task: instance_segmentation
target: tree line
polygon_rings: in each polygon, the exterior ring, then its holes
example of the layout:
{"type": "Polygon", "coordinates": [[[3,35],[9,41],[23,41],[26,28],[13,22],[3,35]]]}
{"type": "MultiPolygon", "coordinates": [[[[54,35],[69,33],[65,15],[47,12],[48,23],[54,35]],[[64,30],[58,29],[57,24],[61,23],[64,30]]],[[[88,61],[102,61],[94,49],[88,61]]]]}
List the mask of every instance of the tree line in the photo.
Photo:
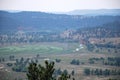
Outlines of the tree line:
{"type": "Polygon", "coordinates": [[[84,70],[84,74],[87,75],[91,75],[104,76],[116,75],[120,75],[120,70],[114,69],[113,70],[109,69],[103,69],[105,70],[101,69],[93,69],[85,68],[84,70]]]}
{"type": "Polygon", "coordinates": [[[106,65],[115,66],[119,67],[120,65],[120,57],[109,57],[105,58],[101,57],[99,58],[89,58],[89,63],[91,64],[95,64],[95,61],[97,64],[98,61],[102,63],[100,64],[106,65]]]}

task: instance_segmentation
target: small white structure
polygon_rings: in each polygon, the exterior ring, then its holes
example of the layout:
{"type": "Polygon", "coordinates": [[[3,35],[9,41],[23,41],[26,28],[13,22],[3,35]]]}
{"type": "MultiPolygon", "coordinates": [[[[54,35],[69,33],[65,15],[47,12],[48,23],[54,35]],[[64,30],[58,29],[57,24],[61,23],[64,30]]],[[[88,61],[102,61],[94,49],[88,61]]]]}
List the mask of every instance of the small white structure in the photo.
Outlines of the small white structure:
{"type": "Polygon", "coordinates": [[[82,43],[81,45],[80,43],[79,47],[80,49],[84,48],[82,43]]]}
{"type": "Polygon", "coordinates": [[[2,64],[0,64],[0,70],[4,69],[4,65],[2,64]]]}
{"type": "Polygon", "coordinates": [[[47,61],[51,60],[48,58],[43,59],[46,61],[47,61]]]}
{"type": "Polygon", "coordinates": [[[77,47],[75,51],[79,51],[79,47],[78,49],[77,47]]]}

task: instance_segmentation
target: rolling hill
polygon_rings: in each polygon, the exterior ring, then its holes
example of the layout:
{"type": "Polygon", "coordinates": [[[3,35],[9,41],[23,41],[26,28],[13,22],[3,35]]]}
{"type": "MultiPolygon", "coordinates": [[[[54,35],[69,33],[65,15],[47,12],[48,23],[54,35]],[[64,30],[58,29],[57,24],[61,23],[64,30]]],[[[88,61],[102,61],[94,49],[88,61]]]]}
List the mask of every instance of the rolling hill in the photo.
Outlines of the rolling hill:
{"type": "Polygon", "coordinates": [[[101,26],[101,25],[117,21],[118,22],[120,22],[120,16],[111,16],[107,15],[91,16],[74,15],[58,14],[56,14],[41,12],[22,11],[22,12],[13,13],[5,11],[0,11],[0,32],[13,31],[23,30],[26,31],[61,31],[67,29],[77,29],[85,27],[92,27],[101,26]]]}

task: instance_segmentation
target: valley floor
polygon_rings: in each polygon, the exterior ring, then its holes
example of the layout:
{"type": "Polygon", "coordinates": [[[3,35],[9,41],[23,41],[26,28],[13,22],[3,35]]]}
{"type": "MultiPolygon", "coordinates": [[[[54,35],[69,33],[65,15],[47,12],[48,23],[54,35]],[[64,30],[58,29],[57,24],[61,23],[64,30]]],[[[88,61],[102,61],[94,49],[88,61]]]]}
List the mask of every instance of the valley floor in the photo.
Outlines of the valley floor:
{"type": "MultiPolygon", "coordinates": [[[[92,58],[103,58],[107,59],[109,57],[120,57],[119,52],[117,53],[106,53],[108,52],[102,53],[105,51],[95,52],[96,51],[91,52],[87,51],[85,46],[83,45],[84,48],[80,49],[76,51],[76,48],[80,48],[79,47],[80,44],[76,43],[57,43],[55,42],[51,43],[42,43],[31,45],[32,44],[25,45],[9,46],[1,47],[0,50],[1,51],[0,54],[1,55],[0,58],[4,58],[5,60],[3,63],[1,60],[0,65],[0,74],[1,80],[15,80],[15,79],[19,80],[23,79],[24,80],[26,79],[26,72],[16,72],[11,69],[14,67],[13,65],[9,67],[7,64],[8,63],[12,63],[14,64],[16,59],[19,59],[24,58],[25,61],[28,58],[32,60],[33,59],[37,59],[39,64],[45,65],[44,64],[45,59],[48,59],[50,61],[54,61],[55,63],[55,69],[67,70],[70,75],[73,69],[75,72],[74,76],[71,76],[75,78],[75,80],[108,80],[110,78],[119,80],[120,79],[119,75],[111,75],[107,76],[99,75],[101,76],[93,75],[86,75],[84,74],[84,70],[85,68],[94,69],[99,69],[106,70],[104,69],[114,70],[112,69],[120,70],[120,67],[108,65],[103,65],[101,61],[95,61],[93,64],[89,63],[89,59],[92,58]],[[80,64],[78,65],[71,64],[72,59],[79,60],[80,64]],[[9,60],[9,59],[11,55],[14,55],[15,60],[9,60]],[[61,60],[60,62],[56,62],[56,59],[60,59],[61,60]],[[46,52],[47,51],[49,52],[46,52]],[[8,52],[10,53],[7,53],[8,52]]],[[[104,48],[103,50],[105,50],[104,48]]]]}

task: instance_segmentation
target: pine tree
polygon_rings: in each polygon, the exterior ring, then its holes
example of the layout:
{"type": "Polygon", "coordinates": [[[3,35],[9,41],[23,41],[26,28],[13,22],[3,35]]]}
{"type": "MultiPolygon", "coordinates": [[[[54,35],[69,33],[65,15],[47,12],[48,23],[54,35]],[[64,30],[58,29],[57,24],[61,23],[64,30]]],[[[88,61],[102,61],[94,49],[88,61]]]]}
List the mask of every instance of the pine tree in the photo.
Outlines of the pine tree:
{"type": "MultiPolygon", "coordinates": [[[[28,70],[27,74],[28,80],[58,80],[54,78],[53,75],[53,74],[55,70],[54,66],[54,62],[51,62],[45,61],[45,67],[40,65],[41,64],[37,65],[39,64],[33,62],[29,64],[28,70]]],[[[70,78],[70,74],[69,76],[67,70],[65,70],[60,76],[58,79],[59,80],[66,80],[70,78]]],[[[75,80],[74,78],[73,80],[75,80]]]]}
{"type": "Polygon", "coordinates": [[[62,74],[61,75],[58,79],[59,80],[65,80],[70,79],[70,75],[64,73],[62,74]]]}
{"type": "Polygon", "coordinates": [[[29,67],[28,68],[28,73],[27,74],[28,80],[53,80],[53,77],[52,76],[55,69],[54,68],[54,62],[50,62],[50,63],[47,61],[45,61],[45,67],[41,66],[40,64],[38,65],[35,63],[30,63],[29,67]]]}
{"type": "Polygon", "coordinates": [[[27,74],[28,80],[39,80],[39,79],[38,75],[39,77],[38,71],[39,71],[36,63],[30,63],[29,67],[28,68],[28,73],[27,74]]]}

